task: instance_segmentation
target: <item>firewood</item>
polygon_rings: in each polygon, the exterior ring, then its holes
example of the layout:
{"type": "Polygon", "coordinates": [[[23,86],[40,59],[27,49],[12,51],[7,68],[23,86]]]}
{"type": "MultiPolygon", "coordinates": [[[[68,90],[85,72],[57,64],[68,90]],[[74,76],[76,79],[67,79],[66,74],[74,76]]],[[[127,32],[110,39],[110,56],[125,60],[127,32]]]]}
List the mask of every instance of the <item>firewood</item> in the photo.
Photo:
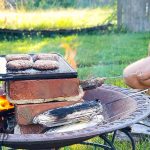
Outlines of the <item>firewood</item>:
{"type": "Polygon", "coordinates": [[[77,130],[86,129],[90,127],[94,127],[98,125],[101,125],[106,123],[104,119],[103,115],[99,114],[95,116],[90,120],[88,121],[84,121],[76,123],[69,124],[65,125],[52,128],[48,127],[44,128],[42,132],[40,132],[46,134],[53,133],[60,133],[64,132],[73,131],[77,130]]]}
{"type": "Polygon", "coordinates": [[[102,113],[103,110],[102,107],[101,103],[99,101],[93,100],[93,101],[78,103],[74,105],[65,107],[63,107],[55,109],[49,110],[41,114],[34,117],[33,122],[35,124],[40,124],[47,127],[55,127],[70,124],[85,121],[90,120],[97,115],[102,113]]]}
{"type": "Polygon", "coordinates": [[[85,90],[89,90],[94,89],[101,86],[104,82],[105,80],[105,78],[98,78],[100,77],[92,79],[84,80],[80,80],[80,84],[84,91],[85,90]]]}

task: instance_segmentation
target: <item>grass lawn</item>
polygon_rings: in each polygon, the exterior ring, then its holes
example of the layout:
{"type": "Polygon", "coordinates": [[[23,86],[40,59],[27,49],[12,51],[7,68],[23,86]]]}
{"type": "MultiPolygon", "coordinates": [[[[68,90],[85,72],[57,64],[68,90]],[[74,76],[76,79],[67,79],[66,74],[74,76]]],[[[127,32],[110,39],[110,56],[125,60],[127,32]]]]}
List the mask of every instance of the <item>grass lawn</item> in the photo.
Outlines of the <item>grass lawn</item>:
{"type": "Polygon", "coordinates": [[[93,26],[100,25],[113,13],[113,9],[109,8],[81,9],[73,9],[68,8],[67,10],[65,9],[59,8],[61,9],[53,9],[45,11],[40,10],[28,12],[24,11],[11,11],[11,14],[9,9],[9,11],[4,10],[0,11],[0,28],[15,29],[30,29],[28,30],[35,29],[55,29],[53,30],[59,29],[78,28],[88,27],[93,26]]]}
{"type": "MultiPolygon", "coordinates": [[[[108,34],[100,34],[96,34],[88,35],[78,35],[62,37],[57,36],[53,38],[35,37],[34,38],[28,37],[23,39],[13,40],[7,41],[9,40],[0,40],[0,54],[17,53],[32,53],[47,52],[45,53],[52,52],[57,52],[65,56],[65,51],[62,45],[67,43],[72,49],[77,51],[77,54],[75,58],[78,66],[77,71],[78,69],[79,78],[83,79],[100,76],[101,77],[108,77],[122,75],[122,72],[125,66],[139,59],[147,56],[148,45],[150,41],[150,33],[126,33],[112,34],[114,33],[108,34]]],[[[150,145],[150,141],[142,140],[137,143],[137,150],[149,150],[150,145]]],[[[118,150],[130,150],[130,146],[128,142],[118,142],[116,143],[118,150]]],[[[91,147],[82,146],[74,145],[70,147],[61,148],[67,150],[91,150],[91,147]]],[[[122,80],[112,80],[108,79],[106,83],[121,86],[125,86],[122,80]]],[[[93,141],[98,141],[98,139],[94,137],[93,141]]]]}
{"type": "MultiPolygon", "coordinates": [[[[115,145],[117,150],[131,150],[131,143],[128,141],[115,141],[115,145]]],[[[150,144],[148,138],[147,139],[141,140],[140,141],[136,143],[136,150],[149,150],[150,144]]],[[[73,145],[69,147],[62,148],[61,150],[93,150],[94,148],[90,146],[86,146],[77,144],[75,145],[73,145]]],[[[87,141],[92,142],[94,142],[103,144],[103,140],[102,140],[98,137],[96,137],[87,141]]],[[[98,148],[95,150],[102,150],[102,148],[98,148]]]]}

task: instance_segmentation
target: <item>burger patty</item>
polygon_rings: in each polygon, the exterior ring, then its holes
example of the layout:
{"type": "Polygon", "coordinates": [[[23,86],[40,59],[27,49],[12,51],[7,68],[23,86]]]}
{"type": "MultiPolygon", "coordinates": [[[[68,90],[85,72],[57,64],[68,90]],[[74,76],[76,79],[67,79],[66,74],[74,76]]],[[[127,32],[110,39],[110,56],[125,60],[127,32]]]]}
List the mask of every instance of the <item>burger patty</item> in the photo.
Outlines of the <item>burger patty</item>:
{"type": "Polygon", "coordinates": [[[33,56],[33,61],[42,60],[52,60],[57,61],[59,57],[57,54],[37,54],[33,56]]]}
{"type": "Polygon", "coordinates": [[[15,60],[31,60],[31,56],[27,54],[8,54],[10,55],[6,55],[6,57],[5,57],[7,62],[15,60]]]}
{"type": "Polygon", "coordinates": [[[27,69],[32,68],[33,64],[33,62],[28,60],[12,60],[14,61],[9,61],[6,65],[7,69],[12,70],[16,70],[27,69]]]}
{"type": "Polygon", "coordinates": [[[57,61],[47,60],[39,60],[35,61],[35,63],[33,65],[34,70],[35,69],[42,70],[52,70],[60,68],[59,67],[59,63],[57,61]]]}

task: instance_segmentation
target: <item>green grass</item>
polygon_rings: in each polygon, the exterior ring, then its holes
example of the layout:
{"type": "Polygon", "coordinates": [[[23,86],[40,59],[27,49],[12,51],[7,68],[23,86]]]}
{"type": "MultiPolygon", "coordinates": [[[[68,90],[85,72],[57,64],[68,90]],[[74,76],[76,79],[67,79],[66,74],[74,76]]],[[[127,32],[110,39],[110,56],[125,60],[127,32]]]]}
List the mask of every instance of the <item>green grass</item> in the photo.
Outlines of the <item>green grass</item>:
{"type": "MultiPolygon", "coordinates": [[[[77,51],[76,60],[78,66],[78,70],[79,78],[83,79],[100,76],[101,77],[108,77],[121,75],[124,68],[129,64],[139,59],[147,56],[148,46],[150,42],[150,33],[126,33],[112,34],[114,33],[108,34],[100,34],[96,34],[88,35],[78,35],[62,37],[57,36],[53,38],[36,37],[32,38],[33,37],[28,37],[23,39],[13,40],[0,40],[0,54],[21,53],[32,53],[47,52],[45,53],[52,52],[57,52],[65,56],[65,51],[61,45],[65,43],[69,44],[72,48],[77,51]]],[[[150,142],[145,140],[142,140],[137,143],[137,150],[149,150],[150,142]]],[[[62,148],[62,150],[90,150],[92,149],[89,145],[88,147],[80,145],[72,145],[74,146],[62,148]]],[[[116,142],[116,146],[118,150],[130,150],[130,143],[126,142],[116,142]]],[[[121,87],[125,85],[122,79],[109,79],[105,83],[116,85],[121,87]]],[[[97,137],[91,140],[101,142],[97,137]]]]}
{"type": "Polygon", "coordinates": [[[6,11],[7,10],[0,11],[0,28],[15,29],[30,29],[28,30],[35,29],[52,29],[54,30],[59,29],[78,28],[89,27],[93,26],[100,25],[109,17],[110,17],[113,12],[114,11],[110,8],[81,9],[74,9],[68,8],[67,10],[65,9],[59,8],[61,9],[53,9],[45,11],[40,10],[34,11],[29,12],[16,10],[16,11],[6,11]]]}
{"type": "MultiPolygon", "coordinates": [[[[136,150],[149,150],[150,144],[150,142],[148,142],[150,137],[146,137],[148,138],[139,138],[141,139],[137,142],[136,143],[136,150]]],[[[130,141],[120,141],[116,140],[114,144],[117,150],[131,150],[131,145],[130,141]]],[[[95,149],[91,146],[88,146],[77,144],[67,147],[63,148],[60,149],[62,150],[91,150],[95,149]]],[[[94,137],[96,138],[93,138],[89,140],[88,141],[88,142],[92,142],[99,143],[103,144],[103,140],[102,140],[98,137],[94,137]]],[[[102,150],[102,148],[98,148],[95,150],[102,150]]],[[[112,135],[109,135],[110,139],[109,137],[110,140],[112,135]]]]}

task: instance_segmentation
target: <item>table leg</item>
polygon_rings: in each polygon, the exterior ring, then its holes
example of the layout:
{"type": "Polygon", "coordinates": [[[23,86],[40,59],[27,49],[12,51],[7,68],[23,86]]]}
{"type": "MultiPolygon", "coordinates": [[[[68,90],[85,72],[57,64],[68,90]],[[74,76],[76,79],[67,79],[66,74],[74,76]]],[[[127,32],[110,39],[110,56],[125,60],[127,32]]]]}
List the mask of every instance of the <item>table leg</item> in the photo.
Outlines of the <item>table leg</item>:
{"type": "Polygon", "coordinates": [[[135,142],[132,136],[133,135],[131,135],[129,130],[131,129],[128,128],[123,128],[125,129],[121,129],[120,131],[127,135],[131,142],[132,150],[135,150],[135,142]]]}

